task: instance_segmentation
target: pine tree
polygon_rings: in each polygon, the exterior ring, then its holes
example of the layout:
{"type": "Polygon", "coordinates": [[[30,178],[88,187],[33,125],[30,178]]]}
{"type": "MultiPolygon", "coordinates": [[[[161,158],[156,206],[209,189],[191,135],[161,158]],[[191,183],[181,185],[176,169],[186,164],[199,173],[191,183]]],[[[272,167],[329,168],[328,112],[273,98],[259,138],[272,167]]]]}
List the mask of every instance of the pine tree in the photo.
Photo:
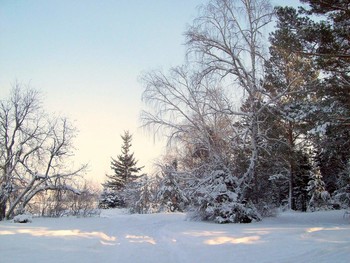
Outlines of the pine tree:
{"type": "Polygon", "coordinates": [[[350,11],[349,0],[300,0],[308,5],[308,8],[301,9],[305,15],[317,15],[320,19],[316,22],[307,23],[303,25],[303,37],[308,45],[314,48],[308,51],[304,49],[300,52],[316,61],[320,69],[323,73],[322,84],[319,88],[318,92],[320,104],[320,112],[317,117],[317,126],[315,130],[324,131],[317,137],[318,151],[318,163],[323,179],[326,184],[326,190],[333,194],[337,189],[337,178],[347,170],[347,164],[350,159],[350,133],[349,129],[350,123],[350,73],[350,11]]]}
{"type": "MultiPolygon", "coordinates": [[[[308,58],[294,51],[304,48],[300,26],[304,23],[308,23],[309,19],[299,17],[297,12],[294,8],[288,7],[278,7],[275,9],[277,18],[276,29],[270,36],[270,59],[266,62],[265,67],[266,72],[265,79],[265,88],[267,97],[272,98],[273,103],[266,114],[272,114],[273,118],[271,123],[276,127],[271,131],[271,125],[266,126],[268,144],[279,150],[278,158],[275,163],[279,166],[274,169],[273,173],[285,177],[288,184],[288,200],[289,208],[294,209],[298,209],[296,202],[299,197],[296,190],[304,187],[297,182],[304,181],[302,170],[303,163],[298,161],[306,154],[307,136],[307,132],[310,127],[307,121],[315,103],[315,92],[314,90],[318,83],[318,73],[314,62],[308,58]]],[[[269,164],[270,167],[274,165],[269,164]]]]}
{"type": "MultiPolygon", "coordinates": [[[[108,179],[103,185],[104,187],[104,192],[108,192],[109,200],[107,204],[100,204],[101,207],[105,206],[112,207],[124,207],[125,203],[122,196],[122,191],[124,191],[127,186],[132,184],[136,179],[140,177],[138,174],[143,167],[137,167],[137,162],[135,159],[134,154],[130,152],[132,136],[129,131],[125,131],[121,137],[123,141],[123,144],[121,148],[121,154],[117,156],[117,159],[112,158],[111,164],[111,168],[115,173],[111,175],[106,175],[108,179]],[[110,200],[114,200],[111,205],[110,200]],[[113,198],[110,198],[112,194],[113,198]]],[[[103,200],[100,201],[103,202],[103,200]]]]}
{"type": "Polygon", "coordinates": [[[325,183],[323,182],[321,172],[317,171],[311,176],[311,180],[309,181],[307,190],[310,196],[309,206],[309,210],[314,211],[318,209],[325,209],[327,206],[327,202],[330,198],[330,194],[326,191],[325,187],[325,183]]]}

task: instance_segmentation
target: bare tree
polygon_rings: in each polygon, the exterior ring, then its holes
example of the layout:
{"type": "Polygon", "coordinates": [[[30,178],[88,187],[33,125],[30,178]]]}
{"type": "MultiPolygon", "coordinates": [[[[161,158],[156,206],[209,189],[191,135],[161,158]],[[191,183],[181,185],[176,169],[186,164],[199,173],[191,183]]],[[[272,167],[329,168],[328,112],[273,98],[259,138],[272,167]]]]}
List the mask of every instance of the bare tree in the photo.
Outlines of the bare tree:
{"type": "Polygon", "coordinates": [[[167,75],[160,71],[154,71],[143,75],[142,80],[146,88],[141,99],[151,107],[148,111],[143,111],[141,116],[144,126],[152,127],[157,133],[162,129],[169,137],[170,141],[175,138],[181,133],[186,133],[188,129],[195,127],[199,130],[198,124],[192,118],[195,113],[200,114],[204,107],[199,106],[199,99],[202,100],[203,95],[197,96],[201,91],[196,88],[188,70],[184,67],[178,67],[170,70],[170,74],[167,75]]]}
{"type": "Polygon", "coordinates": [[[197,74],[183,65],[182,67],[172,68],[167,75],[160,71],[156,71],[150,72],[144,75],[142,80],[146,87],[143,96],[143,100],[151,107],[144,111],[141,116],[144,126],[152,128],[156,132],[162,132],[168,136],[168,142],[171,146],[181,141],[182,147],[192,145],[192,155],[200,152],[208,157],[212,157],[220,152],[223,145],[218,146],[214,137],[221,137],[217,134],[226,132],[232,121],[228,115],[222,111],[212,111],[213,105],[216,107],[222,107],[218,103],[219,99],[217,97],[222,94],[219,87],[214,79],[202,78],[199,80],[197,74]],[[222,123],[227,123],[224,130],[222,123]]]}
{"type": "Polygon", "coordinates": [[[243,91],[245,98],[245,103],[240,111],[233,110],[229,108],[226,109],[227,114],[238,115],[243,116],[248,124],[247,135],[249,139],[251,154],[249,167],[246,172],[241,178],[242,198],[244,198],[244,190],[256,176],[256,169],[259,152],[259,132],[260,114],[263,108],[263,90],[262,79],[263,81],[264,47],[263,30],[266,25],[271,22],[273,15],[272,7],[267,0],[212,0],[206,5],[202,7],[200,15],[186,33],[187,41],[189,48],[189,59],[193,58],[200,66],[202,70],[202,75],[206,75],[210,73],[219,75],[223,81],[228,80],[232,83],[230,87],[238,91],[243,91]]]}
{"type": "Polygon", "coordinates": [[[22,212],[34,196],[46,190],[68,190],[76,193],[80,193],[74,187],[74,178],[82,174],[86,168],[86,164],[76,169],[70,169],[67,165],[67,157],[71,156],[73,148],[72,141],[75,136],[76,132],[74,128],[66,118],[49,118],[42,109],[40,94],[36,91],[32,89],[24,89],[22,84],[15,83],[9,99],[0,101],[0,181],[1,185],[0,200],[0,220],[11,217],[16,213],[22,212]]]}

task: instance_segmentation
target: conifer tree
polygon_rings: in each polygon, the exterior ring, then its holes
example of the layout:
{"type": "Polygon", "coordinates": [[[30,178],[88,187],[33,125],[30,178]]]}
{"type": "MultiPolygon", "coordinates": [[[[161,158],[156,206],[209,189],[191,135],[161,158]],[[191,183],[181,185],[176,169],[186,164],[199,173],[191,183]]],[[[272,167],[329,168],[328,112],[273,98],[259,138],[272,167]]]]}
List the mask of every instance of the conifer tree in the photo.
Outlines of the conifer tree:
{"type": "Polygon", "coordinates": [[[297,209],[296,203],[297,197],[296,188],[302,187],[296,183],[302,179],[303,162],[298,161],[306,155],[307,143],[307,131],[311,129],[308,120],[316,103],[315,96],[315,88],[319,83],[315,62],[295,51],[303,48],[303,41],[301,38],[300,25],[309,21],[307,18],[299,17],[297,11],[291,7],[277,7],[275,10],[277,19],[276,24],[276,30],[270,36],[270,59],[266,62],[265,67],[266,72],[265,79],[265,88],[267,97],[278,98],[271,105],[267,114],[273,114],[272,122],[276,127],[273,131],[278,131],[278,133],[271,133],[271,126],[265,122],[268,143],[278,148],[280,152],[275,173],[286,177],[288,184],[288,205],[290,209],[297,209]]]}
{"type": "Polygon", "coordinates": [[[347,171],[347,164],[350,159],[350,154],[349,150],[350,144],[350,66],[350,8],[348,0],[301,0],[309,6],[303,10],[306,15],[316,15],[320,17],[319,21],[309,24],[304,25],[304,29],[309,33],[305,35],[305,40],[315,49],[310,52],[303,52],[308,56],[316,61],[319,67],[323,72],[322,84],[319,91],[320,113],[317,117],[318,130],[323,131],[318,138],[318,162],[321,173],[326,184],[326,190],[333,194],[338,188],[337,177],[339,177],[347,171]]]}
{"type": "Polygon", "coordinates": [[[326,191],[325,187],[325,183],[323,182],[321,173],[317,170],[315,173],[311,175],[311,180],[309,181],[307,190],[311,198],[310,197],[309,206],[309,210],[314,211],[317,209],[325,209],[327,205],[327,201],[331,198],[330,197],[329,193],[326,191]]]}
{"type": "Polygon", "coordinates": [[[129,131],[125,131],[123,136],[121,136],[123,141],[122,150],[121,149],[122,154],[118,155],[117,159],[112,159],[111,165],[111,169],[114,171],[114,175],[107,177],[112,180],[110,180],[110,185],[117,190],[124,188],[126,184],[131,182],[138,178],[138,172],[144,167],[137,167],[137,161],[135,160],[134,153],[130,152],[132,136],[129,131]]]}
{"type": "MultiPolygon", "coordinates": [[[[134,153],[130,152],[132,136],[129,131],[125,131],[121,137],[123,141],[123,144],[121,148],[121,154],[117,156],[117,159],[112,158],[111,164],[111,168],[115,173],[111,175],[106,175],[108,179],[106,181],[103,185],[104,187],[104,192],[108,192],[110,197],[111,192],[115,195],[115,199],[113,196],[113,203],[111,198],[108,198],[107,207],[121,207],[125,206],[125,202],[123,201],[122,192],[129,185],[141,176],[137,175],[143,167],[137,167],[137,160],[135,160],[134,153]]],[[[101,208],[106,205],[100,203],[101,208]]],[[[105,202],[102,200],[100,201],[103,203],[105,202]]]]}

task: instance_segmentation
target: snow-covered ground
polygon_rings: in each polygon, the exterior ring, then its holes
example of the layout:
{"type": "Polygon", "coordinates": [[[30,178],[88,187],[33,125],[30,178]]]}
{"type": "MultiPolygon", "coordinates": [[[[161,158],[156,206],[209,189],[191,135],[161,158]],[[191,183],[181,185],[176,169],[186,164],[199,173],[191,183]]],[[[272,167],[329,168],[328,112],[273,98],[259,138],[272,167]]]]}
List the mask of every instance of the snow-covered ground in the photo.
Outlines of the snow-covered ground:
{"type": "Polygon", "coordinates": [[[226,224],[222,225],[210,223],[187,221],[184,214],[166,214],[132,215],[122,213],[118,210],[105,210],[100,217],[92,218],[34,218],[32,223],[20,224],[8,221],[0,222],[0,262],[74,262],[78,263],[95,262],[164,262],[168,263],[175,262],[216,262],[313,262],[350,262],[350,218],[343,218],[344,211],[337,211],[306,213],[286,212],[275,218],[270,218],[260,222],[248,224],[226,224]]]}

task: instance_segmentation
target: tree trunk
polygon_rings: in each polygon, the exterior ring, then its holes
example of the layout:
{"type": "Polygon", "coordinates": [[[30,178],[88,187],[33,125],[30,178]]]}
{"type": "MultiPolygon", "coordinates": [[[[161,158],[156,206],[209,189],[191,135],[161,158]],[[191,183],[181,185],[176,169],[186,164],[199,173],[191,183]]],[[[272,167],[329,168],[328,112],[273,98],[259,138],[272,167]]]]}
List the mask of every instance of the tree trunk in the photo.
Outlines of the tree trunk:
{"type": "Polygon", "coordinates": [[[294,143],[293,128],[293,124],[289,122],[288,127],[288,135],[289,155],[289,188],[288,207],[289,209],[294,210],[296,209],[295,204],[294,192],[295,168],[294,149],[294,143]]]}
{"type": "MultiPolygon", "coordinates": [[[[252,185],[251,184],[252,181],[256,183],[258,180],[256,170],[259,152],[258,154],[258,124],[257,117],[254,113],[251,120],[251,143],[250,141],[251,152],[250,163],[248,168],[243,177],[242,184],[241,183],[242,195],[242,200],[240,201],[246,201],[245,199],[251,199],[247,194],[247,188],[252,185]]],[[[254,199],[258,199],[257,188],[257,184],[255,184],[253,191],[254,191],[254,199]]],[[[253,200],[256,201],[258,200],[253,200]]]]}
{"type": "Polygon", "coordinates": [[[6,212],[6,200],[3,200],[0,204],[0,221],[1,221],[5,218],[6,212]]]}

